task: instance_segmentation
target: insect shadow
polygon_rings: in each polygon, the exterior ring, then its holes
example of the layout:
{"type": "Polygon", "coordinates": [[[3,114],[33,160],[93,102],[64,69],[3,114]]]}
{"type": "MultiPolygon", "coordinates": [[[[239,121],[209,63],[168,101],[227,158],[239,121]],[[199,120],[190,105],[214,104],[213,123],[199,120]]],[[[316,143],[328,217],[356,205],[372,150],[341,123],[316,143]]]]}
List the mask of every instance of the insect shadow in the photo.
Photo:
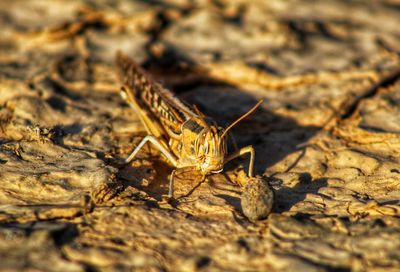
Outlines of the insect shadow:
{"type": "MultiPolygon", "coordinates": [[[[271,166],[283,159],[287,156],[304,148],[305,147],[299,147],[315,134],[320,128],[312,126],[301,126],[291,119],[279,116],[268,110],[268,103],[244,120],[232,129],[233,137],[236,141],[237,146],[241,147],[249,145],[253,145],[256,153],[255,166],[255,174],[261,175],[271,166]]],[[[246,91],[227,84],[221,84],[216,86],[202,85],[182,94],[185,100],[196,105],[209,116],[213,117],[220,125],[225,126],[238,117],[257,102],[257,98],[254,97],[246,91]]],[[[326,186],[326,181],[322,180],[313,180],[304,178],[295,188],[290,188],[286,187],[282,184],[276,184],[275,189],[277,188],[274,209],[276,211],[283,211],[288,210],[297,203],[303,201],[307,193],[314,193],[321,187],[326,186]]],[[[240,198],[227,194],[221,194],[220,197],[224,198],[227,202],[240,211],[240,198]]],[[[226,165],[224,170],[228,170],[241,164],[247,169],[248,165],[248,157],[243,157],[226,165]]],[[[289,171],[296,165],[291,165],[285,170],[289,171]]],[[[231,151],[234,146],[231,144],[231,151]]]]}
{"type": "Polygon", "coordinates": [[[49,222],[27,221],[29,222],[21,223],[14,222],[8,223],[0,223],[0,231],[5,229],[10,230],[7,234],[8,235],[7,239],[11,240],[18,237],[19,233],[23,233],[28,236],[35,231],[48,231],[50,237],[54,242],[57,246],[61,246],[65,244],[72,243],[79,234],[78,229],[76,224],[71,223],[49,222]]]}

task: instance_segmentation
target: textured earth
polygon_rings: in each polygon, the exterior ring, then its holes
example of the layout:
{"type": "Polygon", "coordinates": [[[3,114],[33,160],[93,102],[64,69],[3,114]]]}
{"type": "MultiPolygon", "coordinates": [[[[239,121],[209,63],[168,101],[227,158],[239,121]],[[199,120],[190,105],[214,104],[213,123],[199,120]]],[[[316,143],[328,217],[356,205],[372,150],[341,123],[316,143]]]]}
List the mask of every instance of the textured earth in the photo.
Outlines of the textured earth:
{"type": "Polygon", "coordinates": [[[119,1],[16,0],[0,2],[0,211],[0,270],[21,271],[400,271],[400,2],[396,0],[344,0],[233,1],[221,0],[119,1]],[[223,126],[227,125],[249,109],[260,99],[264,100],[261,108],[234,128],[233,134],[238,146],[253,145],[256,151],[256,174],[262,176],[273,189],[275,197],[272,213],[265,220],[251,221],[244,216],[240,204],[241,195],[246,185],[247,157],[227,164],[224,172],[210,176],[203,182],[199,173],[188,171],[177,176],[174,201],[163,201],[162,196],[168,192],[168,176],[173,169],[154,148],[148,147],[129,165],[121,164],[146,133],[139,118],[118,95],[119,84],[116,78],[114,59],[118,49],[131,56],[155,78],[223,126]]]}

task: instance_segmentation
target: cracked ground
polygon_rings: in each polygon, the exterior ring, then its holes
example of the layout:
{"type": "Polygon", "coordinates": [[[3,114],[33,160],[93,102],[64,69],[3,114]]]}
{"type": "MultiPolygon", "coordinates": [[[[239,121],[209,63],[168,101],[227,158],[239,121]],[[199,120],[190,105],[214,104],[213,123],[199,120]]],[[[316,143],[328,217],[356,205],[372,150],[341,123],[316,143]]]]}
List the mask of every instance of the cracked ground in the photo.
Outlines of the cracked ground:
{"type": "Polygon", "coordinates": [[[397,0],[345,1],[339,0],[323,1],[299,0],[277,1],[191,1],[187,0],[145,1],[72,1],[0,1],[0,270],[13,271],[400,271],[400,6],[397,0]],[[118,49],[130,56],[157,80],[225,127],[263,98],[262,106],[232,130],[238,146],[253,145],[256,151],[255,173],[266,177],[275,194],[273,210],[267,219],[255,222],[248,221],[240,208],[240,199],[246,179],[247,158],[227,164],[223,173],[211,175],[203,182],[199,173],[189,171],[176,176],[175,200],[169,203],[161,200],[168,190],[168,177],[173,169],[154,148],[144,148],[133,162],[125,166],[117,162],[127,156],[146,134],[139,118],[120,97],[114,59],[118,49]]]}

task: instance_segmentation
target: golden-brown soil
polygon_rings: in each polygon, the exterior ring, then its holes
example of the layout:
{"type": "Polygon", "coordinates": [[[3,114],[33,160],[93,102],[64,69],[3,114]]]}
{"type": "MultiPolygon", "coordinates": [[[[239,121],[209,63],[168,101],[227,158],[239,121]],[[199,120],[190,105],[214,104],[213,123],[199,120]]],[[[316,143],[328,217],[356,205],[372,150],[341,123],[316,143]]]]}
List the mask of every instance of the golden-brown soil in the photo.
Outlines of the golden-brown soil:
{"type": "Polygon", "coordinates": [[[313,1],[309,0],[271,1],[110,1],[68,0],[38,1],[0,1],[0,270],[15,271],[364,271],[398,271],[400,264],[400,6],[396,0],[365,1],[313,1]],[[232,130],[239,146],[253,144],[256,150],[256,174],[265,176],[276,195],[273,210],[266,220],[251,222],[244,216],[240,206],[240,199],[246,179],[246,159],[229,163],[223,173],[210,176],[202,183],[199,173],[186,172],[176,178],[174,202],[166,203],[160,197],[168,191],[168,176],[172,169],[155,149],[145,148],[129,166],[118,163],[128,155],[145,134],[139,118],[118,95],[119,86],[115,76],[114,58],[117,50],[121,50],[136,60],[157,79],[224,126],[241,115],[260,99],[264,99],[263,107],[232,130]]]}

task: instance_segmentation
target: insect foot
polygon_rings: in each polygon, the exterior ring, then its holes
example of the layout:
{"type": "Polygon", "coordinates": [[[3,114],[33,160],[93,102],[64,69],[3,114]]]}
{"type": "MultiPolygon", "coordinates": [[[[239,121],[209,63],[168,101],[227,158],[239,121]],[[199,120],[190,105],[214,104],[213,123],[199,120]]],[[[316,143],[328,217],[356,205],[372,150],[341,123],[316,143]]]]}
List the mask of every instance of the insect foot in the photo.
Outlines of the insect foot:
{"type": "Polygon", "coordinates": [[[252,221],[261,220],[267,218],[272,209],[274,197],[273,191],[269,185],[264,177],[258,176],[253,177],[249,177],[249,180],[247,184],[244,188],[241,199],[241,204],[242,210],[244,214],[248,219],[252,221]]]}

